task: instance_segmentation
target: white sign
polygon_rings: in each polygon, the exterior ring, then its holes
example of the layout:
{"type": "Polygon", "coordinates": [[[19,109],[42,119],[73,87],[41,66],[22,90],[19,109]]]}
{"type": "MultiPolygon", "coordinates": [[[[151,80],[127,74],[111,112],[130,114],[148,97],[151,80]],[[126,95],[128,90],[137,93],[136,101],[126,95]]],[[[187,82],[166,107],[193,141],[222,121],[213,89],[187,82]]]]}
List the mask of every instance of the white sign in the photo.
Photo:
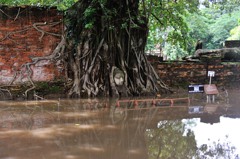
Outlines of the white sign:
{"type": "Polygon", "coordinates": [[[188,88],[188,92],[191,93],[203,93],[204,91],[204,86],[202,85],[189,85],[188,88]]]}
{"type": "Polygon", "coordinates": [[[215,75],[215,71],[208,71],[208,76],[210,77],[214,77],[215,75]]]}

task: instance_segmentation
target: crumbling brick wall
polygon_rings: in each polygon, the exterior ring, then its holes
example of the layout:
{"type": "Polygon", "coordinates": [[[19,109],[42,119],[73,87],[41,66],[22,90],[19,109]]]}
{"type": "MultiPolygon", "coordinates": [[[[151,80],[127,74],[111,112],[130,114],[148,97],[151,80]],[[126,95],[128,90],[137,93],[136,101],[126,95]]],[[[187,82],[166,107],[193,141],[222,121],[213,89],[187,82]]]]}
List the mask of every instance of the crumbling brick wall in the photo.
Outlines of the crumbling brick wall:
{"type": "MultiPolygon", "coordinates": [[[[50,55],[56,47],[60,40],[63,33],[63,15],[54,8],[25,7],[12,7],[0,6],[0,85],[9,84],[15,77],[14,83],[24,82],[30,80],[26,77],[28,73],[24,70],[24,64],[32,62],[32,57],[37,57],[50,55]]],[[[50,81],[61,77],[62,73],[62,68],[58,61],[43,60],[39,62],[31,67],[33,72],[31,77],[33,81],[50,81]]]]}
{"type": "Polygon", "coordinates": [[[181,86],[185,87],[189,84],[208,84],[209,82],[209,77],[207,76],[207,72],[210,71],[215,71],[215,77],[212,78],[212,83],[216,84],[218,86],[227,87],[231,87],[240,86],[240,64],[236,62],[234,63],[227,62],[221,63],[211,63],[207,64],[203,62],[186,62],[182,61],[184,62],[155,62],[154,65],[156,71],[160,77],[164,82],[170,86],[181,86]]]}

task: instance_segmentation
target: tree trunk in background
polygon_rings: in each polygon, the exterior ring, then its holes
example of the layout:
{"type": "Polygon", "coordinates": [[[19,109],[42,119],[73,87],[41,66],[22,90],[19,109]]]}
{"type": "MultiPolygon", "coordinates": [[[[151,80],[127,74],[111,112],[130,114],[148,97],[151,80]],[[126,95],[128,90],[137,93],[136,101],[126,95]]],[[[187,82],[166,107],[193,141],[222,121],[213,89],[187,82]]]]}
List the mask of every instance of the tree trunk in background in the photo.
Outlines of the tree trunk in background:
{"type": "Polygon", "coordinates": [[[108,0],[100,2],[100,0],[80,0],[73,7],[68,10],[65,21],[67,29],[66,33],[67,45],[67,53],[65,57],[67,68],[68,77],[71,82],[71,87],[68,95],[71,97],[77,97],[86,96],[90,97],[95,96],[112,96],[114,97],[132,95],[142,95],[152,93],[156,93],[158,90],[157,83],[158,77],[149,63],[144,52],[148,33],[148,20],[142,16],[139,15],[139,0],[130,0],[108,0]]]}

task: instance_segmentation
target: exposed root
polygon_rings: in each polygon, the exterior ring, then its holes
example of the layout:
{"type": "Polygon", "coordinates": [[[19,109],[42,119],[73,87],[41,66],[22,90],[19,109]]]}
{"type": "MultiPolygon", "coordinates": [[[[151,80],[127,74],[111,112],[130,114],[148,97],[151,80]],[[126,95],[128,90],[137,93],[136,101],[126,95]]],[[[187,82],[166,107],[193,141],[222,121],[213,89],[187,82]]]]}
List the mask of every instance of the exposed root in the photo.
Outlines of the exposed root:
{"type": "Polygon", "coordinates": [[[36,57],[32,58],[32,62],[31,63],[27,63],[22,66],[23,68],[24,66],[27,73],[27,77],[29,82],[31,83],[32,87],[25,91],[25,95],[27,98],[27,93],[32,90],[36,88],[35,84],[34,83],[31,78],[32,74],[32,71],[30,66],[33,65],[37,64],[39,61],[46,60],[55,60],[62,56],[63,53],[65,48],[65,39],[63,36],[61,41],[55,49],[51,55],[42,57],[36,57]]]}
{"type": "Polygon", "coordinates": [[[5,100],[6,96],[7,98],[7,96],[5,92],[7,92],[7,93],[10,97],[10,99],[12,99],[12,95],[10,91],[7,89],[0,88],[0,92],[5,100]]]}
{"type": "Polygon", "coordinates": [[[34,92],[34,97],[36,100],[40,99],[41,100],[45,100],[43,97],[39,96],[35,93],[34,92]]]}
{"type": "Polygon", "coordinates": [[[0,38],[0,42],[5,40],[8,39],[12,41],[14,41],[9,37],[11,36],[18,33],[26,32],[26,31],[31,29],[35,29],[41,33],[41,37],[40,35],[39,40],[41,41],[44,35],[47,34],[54,36],[60,37],[63,35],[59,34],[52,33],[42,30],[44,29],[39,28],[39,26],[54,26],[59,24],[63,22],[61,21],[57,22],[55,22],[49,23],[46,22],[42,23],[35,23],[31,26],[24,27],[23,29],[11,32],[8,32],[1,40],[0,38]]]}
{"type": "Polygon", "coordinates": [[[27,100],[28,98],[28,92],[35,89],[36,87],[34,84],[32,87],[26,90],[24,94],[26,98],[27,100]]]}
{"type": "MultiPolygon", "coordinates": [[[[41,41],[45,35],[49,35],[58,37],[62,37],[61,41],[50,55],[42,57],[32,57],[30,62],[23,63],[19,70],[15,70],[13,74],[13,76],[11,80],[7,85],[1,86],[0,87],[0,91],[4,96],[9,95],[12,99],[12,95],[9,87],[13,87],[13,84],[20,82],[22,83],[27,81],[31,84],[31,87],[27,89],[24,93],[24,97],[25,95],[26,99],[30,91],[34,90],[36,87],[32,79],[33,72],[31,67],[43,60],[47,60],[52,61],[62,58],[63,53],[65,49],[65,39],[62,35],[44,30],[44,27],[54,27],[62,23],[62,21],[59,21],[55,22],[40,22],[34,23],[31,25],[25,26],[19,30],[15,30],[10,32],[6,32],[5,35],[0,38],[0,42],[2,42],[6,40],[10,41],[16,44],[17,45],[22,45],[22,44],[14,39],[14,35],[19,34],[25,34],[27,31],[32,30],[36,30],[36,31],[41,33],[40,38],[39,36],[39,41],[41,41]]],[[[5,10],[0,9],[0,13],[4,15],[8,19],[12,21],[16,21],[19,17],[22,11],[21,7],[19,7],[16,13],[16,15],[8,15],[8,14],[3,11],[5,10]]],[[[34,96],[39,99],[42,99],[42,97],[38,96],[35,94],[34,96]]]]}
{"type": "MultiPolygon", "coordinates": [[[[43,30],[38,27],[39,26],[46,26],[47,24],[47,22],[42,22],[44,23],[35,23],[32,25],[34,29],[35,29],[40,32],[41,32],[41,36],[39,38],[40,42],[41,41],[45,34],[54,35],[52,36],[57,36],[61,37],[63,35],[48,32],[43,30]]],[[[59,24],[62,22],[53,22],[55,23],[50,23],[49,26],[54,26],[59,24]]]]}
{"type": "MultiPolygon", "coordinates": [[[[23,77],[24,78],[26,78],[26,76],[32,87],[26,90],[24,94],[24,95],[27,100],[28,96],[28,92],[34,90],[36,87],[33,81],[32,80],[32,76],[33,72],[31,68],[32,65],[34,65],[43,60],[51,60],[49,61],[60,59],[58,58],[62,57],[65,47],[65,39],[66,38],[62,37],[61,41],[57,46],[53,52],[53,53],[47,56],[41,57],[32,57],[32,62],[30,62],[26,63],[21,66],[21,70],[19,71],[15,71],[14,75],[12,79],[7,86],[11,86],[18,77],[19,77],[22,82],[23,77]]],[[[6,91],[12,96],[9,90],[5,89],[1,89],[0,91],[6,91]]],[[[44,99],[43,98],[39,96],[34,96],[40,99],[44,99]]]]}

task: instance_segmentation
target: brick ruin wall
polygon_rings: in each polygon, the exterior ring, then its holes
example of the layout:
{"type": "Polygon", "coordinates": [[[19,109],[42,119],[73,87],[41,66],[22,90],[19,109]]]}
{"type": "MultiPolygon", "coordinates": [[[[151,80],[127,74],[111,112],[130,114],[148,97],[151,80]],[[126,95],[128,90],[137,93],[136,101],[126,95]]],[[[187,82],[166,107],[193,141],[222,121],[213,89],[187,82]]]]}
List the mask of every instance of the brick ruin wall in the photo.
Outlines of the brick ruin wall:
{"type": "Polygon", "coordinates": [[[207,65],[206,63],[198,62],[154,62],[154,66],[157,72],[160,77],[167,85],[172,86],[177,86],[186,87],[190,84],[208,84],[209,82],[209,77],[207,76],[207,72],[210,71],[215,71],[215,75],[212,79],[212,84],[215,84],[220,87],[233,87],[233,88],[237,86],[239,89],[240,83],[240,63],[232,63],[228,62],[220,63],[211,63],[207,65]]]}
{"type": "MultiPolygon", "coordinates": [[[[13,7],[11,8],[3,6],[0,6],[0,84],[5,85],[10,84],[15,77],[14,83],[18,83],[28,81],[30,80],[27,77],[27,73],[23,66],[24,64],[32,62],[31,57],[38,57],[50,55],[60,41],[63,30],[63,22],[62,24],[63,17],[62,13],[60,13],[54,8],[49,9],[45,8],[29,7],[13,7]]],[[[43,60],[30,67],[32,68],[32,81],[50,81],[61,77],[62,73],[61,65],[55,65],[60,63],[56,61],[43,60]]]]}

